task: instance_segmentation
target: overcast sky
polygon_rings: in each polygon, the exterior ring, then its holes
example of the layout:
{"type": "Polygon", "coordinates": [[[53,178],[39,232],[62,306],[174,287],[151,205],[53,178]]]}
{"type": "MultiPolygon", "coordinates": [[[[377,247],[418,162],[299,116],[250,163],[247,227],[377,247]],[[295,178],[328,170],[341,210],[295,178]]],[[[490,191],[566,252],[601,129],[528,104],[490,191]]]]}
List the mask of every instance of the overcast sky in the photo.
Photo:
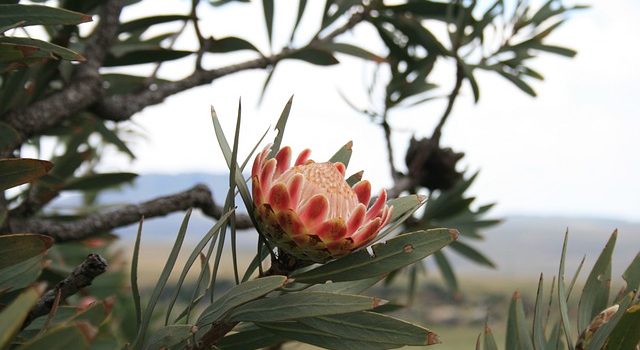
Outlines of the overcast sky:
{"type": "MultiPolygon", "coordinates": [[[[494,214],[584,215],[640,221],[640,121],[637,110],[640,105],[639,73],[640,51],[638,47],[640,4],[633,0],[592,1],[590,10],[579,12],[550,38],[552,43],[570,46],[580,53],[573,59],[547,55],[535,61],[534,67],[546,77],[545,81],[533,83],[540,96],[531,98],[493,74],[478,74],[482,98],[476,106],[466,85],[444,130],[443,145],[467,153],[462,165],[471,171],[482,170],[471,193],[478,197],[478,203],[499,202],[494,214]]],[[[347,107],[338,94],[338,88],[359,104],[367,101],[362,80],[373,67],[357,59],[339,56],[342,65],[326,68],[290,60],[279,65],[262,106],[255,108],[266,73],[262,71],[243,72],[170,98],[163,104],[145,109],[132,119],[147,136],[132,147],[139,158],[132,163],[114,156],[107,159],[107,169],[129,169],[142,173],[220,172],[226,169],[216,143],[209,115],[210,104],[215,106],[228,135],[232,135],[238,98],[242,96],[244,116],[241,137],[241,154],[245,154],[266,128],[274,123],[290,94],[296,94],[284,141],[296,151],[311,147],[316,160],[326,159],[345,142],[354,140],[354,153],[349,170],[365,170],[365,176],[378,188],[391,185],[381,129],[347,107]]],[[[204,32],[219,37],[234,35],[250,40],[264,51],[268,51],[260,3],[215,9],[204,4],[199,8],[204,32]]],[[[396,112],[391,117],[397,165],[402,168],[404,151],[411,135],[429,136],[444,108],[443,101],[396,112]]],[[[285,42],[295,15],[295,6],[285,9],[287,2],[276,1],[276,49],[285,42]]],[[[172,11],[186,13],[185,2],[163,2],[162,10],[145,1],[122,14],[125,19],[172,11]]],[[[298,36],[301,43],[315,32],[322,1],[311,1],[298,36]]],[[[365,43],[373,49],[381,47],[370,27],[360,26],[357,30],[341,37],[344,41],[365,43]]],[[[192,61],[181,60],[163,67],[161,76],[175,79],[190,73],[192,61]]],[[[448,91],[454,74],[451,66],[442,63],[437,69],[435,81],[448,91]]],[[[249,52],[230,57],[215,55],[204,63],[211,68],[253,57],[249,52]]],[[[132,67],[130,71],[144,74],[151,67],[132,67]]],[[[191,41],[181,41],[178,47],[190,47],[191,41]]]]}

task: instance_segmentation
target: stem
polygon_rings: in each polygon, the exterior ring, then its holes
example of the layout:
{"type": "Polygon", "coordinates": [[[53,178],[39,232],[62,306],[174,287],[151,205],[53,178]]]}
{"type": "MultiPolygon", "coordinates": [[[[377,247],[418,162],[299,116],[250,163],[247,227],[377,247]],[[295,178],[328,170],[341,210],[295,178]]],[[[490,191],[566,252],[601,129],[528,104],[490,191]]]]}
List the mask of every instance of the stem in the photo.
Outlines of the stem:
{"type": "Polygon", "coordinates": [[[394,164],[393,147],[391,141],[391,128],[387,120],[387,114],[385,110],[381,124],[384,131],[385,138],[387,151],[388,155],[388,161],[392,178],[394,182],[398,180],[398,173],[396,169],[394,164]]]}
{"type": "Polygon", "coordinates": [[[445,110],[433,132],[431,137],[432,141],[438,144],[442,133],[442,129],[452,111],[455,101],[458,95],[464,79],[464,72],[462,62],[458,61],[456,67],[456,80],[453,88],[449,96],[448,102],[445,110]]]}

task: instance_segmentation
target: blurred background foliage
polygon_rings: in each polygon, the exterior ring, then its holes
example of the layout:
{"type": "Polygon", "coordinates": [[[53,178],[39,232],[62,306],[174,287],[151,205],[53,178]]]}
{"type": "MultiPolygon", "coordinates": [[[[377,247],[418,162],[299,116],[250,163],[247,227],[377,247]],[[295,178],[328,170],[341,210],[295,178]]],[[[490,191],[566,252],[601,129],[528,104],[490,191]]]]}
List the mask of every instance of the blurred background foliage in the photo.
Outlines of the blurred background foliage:
{"type": "MultiPolygon", "coordinates": [[[[533,6],[526,1],[352,1],[326,1],[316,33],[303,43],[295,37],[308,1],[297,1],[298,10],[286,47],[274,48],[274,14],[282,3],[262,0],[264,19],[270,50],[262,53],[250,38],[202,36],[197,8],[210,5],[223,12],[230,3],[240,6],[249,1],[218,0],[184,2],[184,12],[139,18],[122,23],[118,18],[122,9],[141,1],[86,1],[64,0],[56,2],[40,1],[0,1],[0,191],[0,231],[3,244],[0,304],[5,306],[2,312],[0,347],[12,342],[33,348],[66,338],[67,347],[115,348],[131,342],[140,346],[140,302],[130,298],[132,286],[127,271],[129,258],[109,248],[117,237],[112,230],[137,222],[141,216],[150,218],[193,207],[218,220],[235,203],[229,195],[224,206],[216,204],[207,188],[201,186],[163,198],[111,209],[96,201],[100,192],[131,182],[137,175],[129,172],[98,172],[106,147],[115,147],[124,157],[136,158],[128,144],[141,136],[121,123],[146,107],[162,103],[165,98],[246,70],[259,68],[268,72],[263,85],[263,96],[271,81],[287,71],[282,60],[300,60],[319,67],[340,64],[340,55],[349,55],[377,65],[372,77],[364,84],[371,104],[362,107],[350,102],[349,92],[341,92],[346,103],[385,131],[389,169],[395,185],[387,190],[392,199],[408,193],[427,196],[426,206],[412,208],[391,234],[445,227],[458,229],[461,238],[432,256],[447,289],[446,293],[454,299],[463,298],[449,254],[459,254],[480,266],[494,268],[492,260],[472,245],[483,238],[482,231],[500,221],[486,216],[493,204],[476,205],[467,190],[477,176],[460,170],[457,162],[465,155],[440,142],[444,127],[464,84],[470,85],[476,103],[480,97],[481,84],[474,78],[477,71],[495,72],[528,95],[537,95],[530,82],[544,78],[528,64],[540,54],[575,56],[574,50],[549,42],[549,35],[567,20],[572,11],[583,8],[552,0],[533,6]],[[439,99],[448,101],[430,138],[414,139],[405,152],[406,170],[396,169],[390,139],[393,131],[388,122],[388,114],[439,99]],[[89,253],[103,255],[109,263],[109,271],[95,279],[92,286],[54,301],[55,317],[39,317],[21,330],[22,321],[4,325],[2,320],[25,320],[45,291],[43,281],[50,287],[74,273],[89,253]],[[360,25],[373,25],[386,50],[379,52],[341,41],[341,35],[360,25]],[[181,80],[168,80],[157,75],[163,63],[186,57],[194,58],[191,72],[181,80]],[[209,69],[201,61],[210,54],[230,54],[237,51],[254,52],[255,58],[209,69]],[[48,208],[50,203],[68,190],[83,193],[83,204],[62,213],[48,208]],[[431,76],[435,65],[443,62],[453,65],[453,86],[448,87],[431,76]],[[179,22],[179,29],[149,36],[147,31],[156,25],[179,22]],[[197,50],[178,50],[173,47],[179,36],[198,42],[197,50]],[[128,67],[143,64],[155,65],[151,75],[133,75],[128,67]],[[22,159],[21,154],[34,152],[44,159],[22,159]],[[54,145],[46,152],[44,141],[54,145]]],[[[409,304],[423,284],[426,268],[424,258],[390,271],[383,282],[386,289],[400,286],[409,304]]],[[[223,281],[215,282],[226,233],[221,231],[217,253],[203,255],[201,277],[186,293],[202,299],[202,285],[213,299],[214,287],[223,290],[223,281]],[[207,270],[214,255],[214,272],[207,270]],[[213,277],[203,283],[205,274],[213,277]]],[[[598,303],[577,322],[581,331],[590,319],[610,303],[598,303]]],[[[305,341],[305,337],[287,338],[272,329],[267,338],[278,343],[290,339],[305,341]]],[[[195,300],[180,293],[180,283],[174,291],[181,305],[190,305],[195,300]]],[[[162,323],[151,311],[147,320],[156,328],[162,323]]],[[[259,248],[254,270],[267,253],[259,248]]],[[[231,176],[231,194],[241,184],[231,176]]],[[[175,334],[183,336],[186,329],[178,327],[175,334]]],[[[559,329],[549,340],[559,339],[559,329]]],[[[228,226],[224,219],[217,228],[228,226]]],[[[249,326],[245,332],[259,332],[249,326]]],[[[534,326],[534,341],[539,332],[534,326]]]]}

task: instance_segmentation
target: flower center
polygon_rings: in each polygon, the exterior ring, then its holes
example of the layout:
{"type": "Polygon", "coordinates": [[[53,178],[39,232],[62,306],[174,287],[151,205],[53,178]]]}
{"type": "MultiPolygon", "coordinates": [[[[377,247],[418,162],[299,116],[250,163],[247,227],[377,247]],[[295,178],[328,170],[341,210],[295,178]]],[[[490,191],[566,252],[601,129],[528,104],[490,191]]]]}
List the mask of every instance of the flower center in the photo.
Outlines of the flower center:
{"type": "Polygon", "coordinates": [[[311,163],[303,165],[299,165],[291,168],[281,175],[282,180],[287,181],[296,174],[302,174],[304,178],[299,202],[297,204],[296,209],[300,208],[308,200],[316,194],[321,194],[325,195],[329,203],[329,218],[340,217],[346,220],[351,212],[358,203],[357,196],[351,188],[346,182],[342,173],[337,169],[333,163],[311,163]]]}

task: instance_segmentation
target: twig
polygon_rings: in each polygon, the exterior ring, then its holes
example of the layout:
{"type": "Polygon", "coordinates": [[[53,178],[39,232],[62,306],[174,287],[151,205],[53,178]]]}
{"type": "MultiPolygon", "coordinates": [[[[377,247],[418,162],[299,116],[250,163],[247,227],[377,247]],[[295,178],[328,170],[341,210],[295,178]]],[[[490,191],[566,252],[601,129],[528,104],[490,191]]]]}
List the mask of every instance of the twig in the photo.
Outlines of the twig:
{"type": "MultiPolygon", "coordinates": [[[[127,205],[114,210],[93,214],[81,219],[70,222],[62,222],[37,218],[24,219],[16,218],[9,221],[12,232],[32,232],[51,236],[59,242],[83,239],[99,233],[138,222],[141,217],[149,218],[156,217],[191,208],[198,208],[207,216],[218,219],[223,215],[222,208],[215,203],[210,190],[204,185],[198,185],[186,191],[172,195],[158,198],[136,205],[127,205]]],[[[237,229],[245,229],[253,227],[250,218],[246,215],[236,215],[237,229]]]]}
{"type": "Polygon", "coordinates": [[[442,129],[452,111],[456,98],[458,97],[461,86],[464,79],[464,68],[462,62],[458,61],[456,65],[456,80],[453,88],[449,96],[448,102],[445,110],[433,132],[431,138],[434,142],[438,143],[442,133],[442,129]]]}
{"type": "Polygon", "coordinates": [[[42,296],[30,311],[23,325],[23,329],[35,319],[41,316],[48,314],[53,306],[58,292],[60,295],[60,299],[63,300],[70,296],[75,294],[81,289],[91,284],[94,278],[106,271],[108,265],[106,260],[97,254],[89,254],[83,263],[76,267],[71,274],[61,281],[52,289],[43,294],[42,296]]]}
{"type": "Polygon", "coordinates": [[[385,113],[382,120],[381,125],[384,131],[385,138],[387,151],[388,155],[388,161],[392,178],[394,182],[398,180],[399,175],[395,167],[394,161],[393,150],[391,139],[391,128],[387,120],[387,116],[385,111],[385,113]]]}
{"type": "Polygon", "coordinates": [[[149,106],[161,103],[168,97],[183,91],[202,85],[208,84],[222,77],[239,72],[252,69],[263,69],[274,65],[291,55],[310,47],[315,47],[331,40],[349,30],[366,18],[366,12],[358,12],[351,16],[347,23],[322,38],[317,38],[311,41],[307,46],[296,49],[285,48],[279,53],[271,56],[267,56],[211,70],[197,70],[182,80],[160,84],[153,90],[147,90],[131,94],[112,96],[100,101],[95,105],[94,110],[100,117],[107,120],[120,121],[127,120],[134,114],[149,106]]]}

